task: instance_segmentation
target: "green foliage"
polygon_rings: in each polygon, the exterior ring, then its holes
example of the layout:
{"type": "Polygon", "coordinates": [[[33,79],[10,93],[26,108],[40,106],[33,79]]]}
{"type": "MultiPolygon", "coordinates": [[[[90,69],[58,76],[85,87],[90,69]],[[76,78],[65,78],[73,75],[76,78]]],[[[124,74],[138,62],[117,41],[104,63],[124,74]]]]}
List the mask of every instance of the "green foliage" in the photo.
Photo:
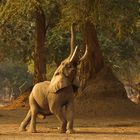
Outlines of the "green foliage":
{"type": "Polygon", "coordinates": [[[29,14],[31,11],[32,13],[34,6],[33,8],[33,4],[29,1],[31,0],[11,0],[13,1],[9,0],[2,0],[0,10],[0,17],[1,21],[0,22],[0,26],[4,25],[6,23],[11,21],[14,22],[12,21],[19,22],[24,21],[24,18],[30,15],[29,14]]]}
{"type": "MultiPolygon", "coordinates": [[[[68,29],[71,23],[74,22],[78,23],[78,27],[79,31],[81,31],[83,27],[85,20],[90,20],[96,27],[96,28],[98,35],[99,43],[100,45],[106,62],[111,64],[114,70],[123,77],[123,76],[128,77],[129,73],[140,73],[139,69],[140,51],[139,42],[140,42],[139,38],[140,38],[139,26],[140,20],[140,13],[139,9],[140,5],[140,1],[136,0],[120,0],[122,1],[114,0],[70,0],[65,2],[62,6],[62,17],[59,24],[61,29],[68,29]],[[123,73],[127,73],[127,76],[123,73]]],[[[136,77],[136,74],[135,75],[134,77],[136,77]]]]}
{"type": "MultiPolygon", "coordinates": [[[[56,44],[53,45],[56,51],[57,51],[62,41],[61,41],[63,37],[59,37],[62,36],[57,34],[59,33],[53,33],[52,29],[55,25],[56,23],[59,19],[59,4],[57,1],[51,0],[45,0],[41,1],[33,0],[25,1],[23,0],[22,2],[19,0],[15,1],[11,1],[7,0],[8,1],[2,1],[0,12],[0,17],[1,19],[0,24],[2,28],[0,28],[0,37],[2,38],[0,41],[0,45],[2,46],[0,49],[0,58],[1,62],[5,57],[11,58],[16,61],[18,60],[22,60],[25,62],[27,62],[31,60],[33,56],[33,47],[35,43],[34,38],[35,38],[34,34],[35,30],[35,25],[34,14],[36,10],[40,10],[39,8],[40,6],[43,10],[45,14],[46,22],[47,33],[46,34],[46,39],[50,38],[48,36],[49,34],[53,34],[53,35],[50,40],[47,41],[50,43],[46,43],[47,48],[51,50],[49,46],[50,45],[52,46],[53,42],[55,42],[59,44],[59,45],[56,50],[56,44]],[[10,12],[10,16],[9,18],[9,14],[10,12]],[[56,39],[53,37],[57,37],[56,39]],[[60,39],[60,41],[57,40],[60,39]]],[[[48,62],[52,61],[51,57],[48,57],[48,62]]],[[[54,53],[57,54],[56,52],[54,53]]]]}
{"type": "Polygon", "coordinates": [[[19,94],[19,87],[26,81],[28,85],[28,88],[31,84],[32,86],[32,75],[27,72],[27,65],[23,64],[16,64],[11,61],[3,61],[5,62],[1,62],[0,65],[0,81],[1,79],[0,86],[0,90],[2,90],[6,85],[7,87],[9,82],[9,86],[12,87],[14,94],[17,94],[15,95],[19,94]]]}
{"type": "Polygon", "coordinates": [[[51,80],[54,73],[57,68],[56,64],[54,63],[50,64],[47,64],[46,66],[47,72],[48,70],[47,76],[46,76],[48,80],[51,80]]]}
{"type": "Polygon", "coordinates": [[[35,28],[26,24],[20,25],[22,26],[16,25],[13,24],[15,23],[8,23],[10,24],[6,24],[5,27],[1,28],[0,31],[0,38],[1,36],[0,45],[1,45],[0,50],[0,61],[1,61],[5,58],[11,58],[15,61],[21,61],[21,60],[25,62],[30,61],[28,60],[32,57],[33,35],[32,28],[35,28]]]}
{"type": "Polygon", "coordinates": [[[50,30],[47,35],[47,40],[48,40],[46,44],[47,50],[47,54],[46,52],[47,57],[47,61],[48,63],[52,63],[53,60],[57,65],[62,61],[62,58],[63,60],[66,56],[67,57],[69,50],[69,40],[70,36],[69,32],[65,32],[57,31],[57,29],[53,28],[55,29],[50,30]]]}
{"type": "Polygon", "coordinates": [[[0,39],[1,37],[0,44],[1,48],[0,49],[0,61],[1,61],[5,58],[13,59],[15,61],[21,61],[21,60],[25,62],[29,61],[29,60],[32,56],[31,49],[32,51],[34,24],[31,17],[28,16],[31,10],[32,5],[27,3],[30,1],[25,1],[15,0],[11,1],[9,0],[5,0],[7,1],[2,1],[2,3],[0,9],[0,33],[0,39]]]}
{"type": "MultiPolygon", "coordinates": [[[[139,63],[140,50],[139,43],[140,33],[138,29],[140,26],[140,10],[139,12],[140,2],[137,0],[73,0],[62,0],[64,1],[53,0],[1,0],[0,5],[0,62],[6,58],[13,59],[15,62],[18,61],[30,62],[33,56],[33,48],[35,40],[34,31],[35,33],[35,22],[34,15],[35,11],[41,7],[45,13],[46,23],[46,28],[48,25],[48,29],[46,33],[46,40],[45,45],[46,51],[43,53],[46,53],[46,59],[48,64],[54,63],[59,64],[61,60],[67,56],[69,51],[70,33],[70,27],[73,22],[77,22],[77,36],[78,44],[82,45],[82,35],[83,27],[85,20],[90,20],[96,27],[97,32],[100,45],[106,62],[111,64],[115,71],[119,72],[128,70],[124,66],[131,65],[132,72],[134,67],[138,69],[140,65],[139,63]],[[136,66],[133,65],[136,64],[136,66]]],[[[139,71],[136,72],[139,73],[139,71]]]]}

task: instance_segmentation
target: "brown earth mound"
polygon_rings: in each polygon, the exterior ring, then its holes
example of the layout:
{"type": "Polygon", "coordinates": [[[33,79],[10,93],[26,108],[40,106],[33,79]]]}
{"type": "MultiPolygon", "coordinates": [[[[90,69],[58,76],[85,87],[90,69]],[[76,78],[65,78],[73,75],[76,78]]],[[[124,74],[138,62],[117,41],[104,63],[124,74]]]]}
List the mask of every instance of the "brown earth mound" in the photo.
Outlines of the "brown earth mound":
{"type": "MultiPolygon", "coordinates": [[[[92,117],[102,117],[100,118],[109,117],[140,117],[140,105],[137,105],[126,99],[119,99],[108,97],[110,98],[102,99],[95,99],[91,97],[87,100],[88,99],[79,100],[78,98],[75,104],[75,108],[77,115],[77,116],[92,117]]],[[[84,99],[84,96],[83,97],[84,99]]]]}
{"type": "Polygon", "coordinates": [[[88,82],[86,87],[82,93],[85,94],[87,94],[87,96],[93,96],[95,98],[106,98],[110,97],[121,98],[126,99],[127,97],[126,90],[125,92],[124,86],[114,75],[112,71],[109,67],[106,67],[100,71],[96,76],[96,78],[89,81],[88,82]]]}
{"type": "Polygon", "coordinates": [[[106,67],[100,72],[98,74],[95,79],[92,80],[87,83],[86,87],[83,92],[80,93],[77,97],[75,101],[75,107],[76,111],[79,115],[83,115],[89,117],[93,116],[94,117],[111,117],[115,116],[114,117],[120,116],[118,117],[136,116],[140,116],[140,105],[137,105],[130,101],[127,97],[127,95],[123,85],[113,74],[110,68],[106,67]]]}

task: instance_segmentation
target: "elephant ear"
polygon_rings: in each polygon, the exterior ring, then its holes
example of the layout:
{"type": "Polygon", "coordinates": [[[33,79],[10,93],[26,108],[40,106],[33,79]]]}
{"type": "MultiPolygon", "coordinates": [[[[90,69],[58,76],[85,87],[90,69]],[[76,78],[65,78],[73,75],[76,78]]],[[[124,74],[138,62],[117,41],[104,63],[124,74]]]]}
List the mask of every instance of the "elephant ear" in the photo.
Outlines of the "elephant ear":
{"type": "Polygon", "coordinates": [[[69,81],[68,80],[63,74],[57,74],[55,75],[54,75],[50,83],[49,90],[49,92],[56,93],[61,89],[62,89],[69,86],[70,84],[71,86],[71,82],[69,81]]]}

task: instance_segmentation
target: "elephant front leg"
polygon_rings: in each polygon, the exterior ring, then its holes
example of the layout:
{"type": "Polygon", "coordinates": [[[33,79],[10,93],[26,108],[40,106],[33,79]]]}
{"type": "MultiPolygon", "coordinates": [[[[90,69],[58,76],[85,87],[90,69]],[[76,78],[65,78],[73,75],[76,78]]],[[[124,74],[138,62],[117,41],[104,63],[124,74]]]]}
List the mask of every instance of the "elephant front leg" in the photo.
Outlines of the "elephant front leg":
{"type": "Polygon", "coordinates": [[[37,113],[36,109],[32,109],[31,112],[31,119],[30,126],[28,132],[32,133],[36,133],[36,121],[37,113]]]}
{"type": "Polygon", "coordinates": [[[74,133],[73,127],[74,119],[74,105],[72,101],[71,103],[70,103],[66,106],[67,118],[68,123],[67,124],[67,133],[70,133],[68,134],[74,133]]]}
{"type": "Polygon", "coordinates": [[[59,128],[60,133],[65,133],[66,131],[67,124],[66,117],[63,113],[63,112],[62,108],[52,109],[54,108],[51,109],[52,113],[54,113],[58,120],[60,121],[61,125],[60,130],[59,128]]]}
{"type": "Polygon", "coordinates": [[[67,122],[65,117],[63,113],[64,112],[59,112],[55,114],[59,121],[60,121],[61,125],[60,130],[59,128],[60,133],[65,133],[66,132],[67,122]]]}

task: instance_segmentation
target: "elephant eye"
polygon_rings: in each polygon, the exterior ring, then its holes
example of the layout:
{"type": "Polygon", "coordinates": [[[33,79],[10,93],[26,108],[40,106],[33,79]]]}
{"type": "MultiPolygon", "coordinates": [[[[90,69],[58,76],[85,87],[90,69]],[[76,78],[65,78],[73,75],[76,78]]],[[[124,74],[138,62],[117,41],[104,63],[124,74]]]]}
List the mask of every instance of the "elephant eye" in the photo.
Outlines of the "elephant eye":
{"type": "Polygon", "coordinates": [[[64,65],[64,62],[60,63],[63,65],[64,65]]]}
{"type": "Polygon", "coordinates": [[[67,65],[67,68],[71,68],[71,65],[67,65]]]}

